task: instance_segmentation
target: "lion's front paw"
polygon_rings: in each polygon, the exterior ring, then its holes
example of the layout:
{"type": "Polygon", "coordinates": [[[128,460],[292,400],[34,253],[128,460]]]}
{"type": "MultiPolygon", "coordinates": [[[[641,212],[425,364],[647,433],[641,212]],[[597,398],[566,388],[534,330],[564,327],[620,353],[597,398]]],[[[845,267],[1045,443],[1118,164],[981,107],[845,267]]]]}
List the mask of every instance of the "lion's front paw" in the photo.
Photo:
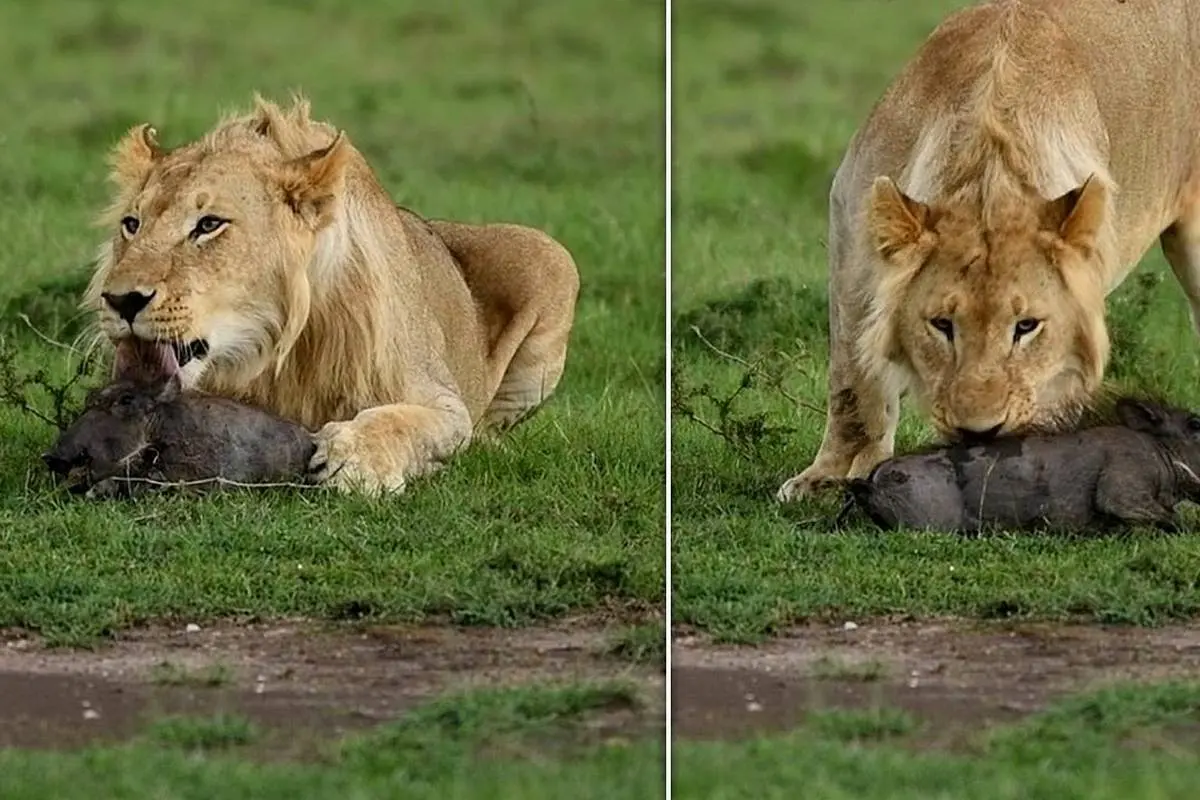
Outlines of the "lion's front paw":
{"type": "Polygon", "coordinates": [[[377,495],[383,492],[402,492],[406,486],[403,473],[390,468],[392,459],[382,449],[387,443],[372,439],[353,421],[326,423],[315,436],[317,447],[309,465],[309,478],[315,483],[323,484],[345,492],[358,492],[370,495],[377,495]]]}
{"type": "Polygon", "coordinates": [[[780,503],[792,502],[843,486],[848,479],[866,477],[876,465],[890,457],[890,450],[881,446],[872,445],[858,451],[852,459],[824,459],[819,456],[816,461],[803,471],[785,482],[777,492],[776,498],[780,503]]]}
{"type": "Polygon", "coordinates": [[[847,479],[845,474],[814,464],[785,482],[776,493],[776,500],[781,503],[795,502],[841,485],[847,479]]]}

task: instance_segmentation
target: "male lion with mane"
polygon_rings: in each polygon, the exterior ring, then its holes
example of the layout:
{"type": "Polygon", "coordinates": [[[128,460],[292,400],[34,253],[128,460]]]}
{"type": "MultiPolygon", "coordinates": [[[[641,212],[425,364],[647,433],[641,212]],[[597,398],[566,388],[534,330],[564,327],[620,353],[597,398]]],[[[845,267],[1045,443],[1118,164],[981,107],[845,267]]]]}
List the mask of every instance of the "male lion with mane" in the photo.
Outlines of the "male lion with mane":
{"type": "Polygon", "coordinates": [[[944,439],[977,439],[1072,426],[1100,387],[1109,354],[1104,301],[1158,239],[1200,325],[1200,55],[1200,6],[1188,0],[995,0],[953,13],[938,26],[883,95],[851,142],[831,186],[829,225],[830,356],[827,414],[823,442],[813,464],[781,486],[778,499],[788,501],[848,478],[862,478],[892,454],[901,394],[909,390],[944,439]]]}
{"type": "Polygon", "coordinates": [[[180,371],[184,384],[266,408],[317,431],[318,447],[310,466],[315,481],[363,492],[402,491],[411,478],[433,472],[480,431],[499,431],[516,423],[550,397],[562,375],[579,286],[578,272],[569,251],[542,231],[513,224],[473,224],[425,219],[396,205],[345,133],[311,118],[309,104],[299,96],[287,110],[257,96],[253,111],[225,118],[200,139],[169,151],[159,146],[149,125],[135,126],[116,146],[110,159],[116,195],[103,220],[114,233],[103,246],[82,306],[95,312],[100,337],[115,344],[114,373],[137,352],[135,339],[157,344],[158,355],[180,371]]]}

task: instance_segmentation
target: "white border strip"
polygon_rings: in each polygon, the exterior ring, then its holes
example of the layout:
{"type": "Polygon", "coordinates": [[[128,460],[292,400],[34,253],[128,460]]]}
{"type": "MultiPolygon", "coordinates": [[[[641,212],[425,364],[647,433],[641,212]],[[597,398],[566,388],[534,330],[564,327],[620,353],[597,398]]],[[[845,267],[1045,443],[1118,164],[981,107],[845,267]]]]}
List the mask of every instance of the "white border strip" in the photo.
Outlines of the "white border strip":
{"type": "Polygon", "coordinates": [[[664,751],[666,792],[664,797],[671,798],[672,758],[672,559],[671,451],[672,447],[671,425],[672,305],[672,158],[672,0],[665,0],[664,62],[665,66],[664,125],[665,165],[664,191],[665,219],[664,245],[665,257],[665,370],[666,401],[665,406],[665,512],[664,529],[665,551],[665,599],[664,622],[665,648],[665,744],[664,751]]]}

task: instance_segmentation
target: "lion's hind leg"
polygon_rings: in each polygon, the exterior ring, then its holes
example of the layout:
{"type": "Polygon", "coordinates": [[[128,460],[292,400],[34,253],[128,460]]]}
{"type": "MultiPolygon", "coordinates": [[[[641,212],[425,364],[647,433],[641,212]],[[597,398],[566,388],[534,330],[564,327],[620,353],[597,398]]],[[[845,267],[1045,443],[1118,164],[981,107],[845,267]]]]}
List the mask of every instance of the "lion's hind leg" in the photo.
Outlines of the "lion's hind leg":
{"type": "Polygon", "coordinates": [[[505,430],[526,418],[552,395],[563,374],[579,288],[578,270],[568,250],[542,231],[515,224],[476,225],[443,221],[429,221],[432,227],[447,245],[460,264],[465,279],[490,332],[489,361],[491,399],[476,428],[481,432],[505,430]]]}
{"type": "Polygon", "coordinates": [[[1194,328],[1200,335],[1200,203],[1195,207],[1187,209],[1187,213],[1178,221],[1163,232],[1160,238],[1163,253],[1188,301],[1194,328]]]}
{"type": "Polygon", "coordinates": [[[481,428],[499,431],[509,428],[532,415],[554,391],[564,371],[569,331],[560,325],[546,324],[532,312],[518,314],[504,330],[492,353],[493,365],[498,369],[505,364],[494,395],[481,420],[481,428]]]}

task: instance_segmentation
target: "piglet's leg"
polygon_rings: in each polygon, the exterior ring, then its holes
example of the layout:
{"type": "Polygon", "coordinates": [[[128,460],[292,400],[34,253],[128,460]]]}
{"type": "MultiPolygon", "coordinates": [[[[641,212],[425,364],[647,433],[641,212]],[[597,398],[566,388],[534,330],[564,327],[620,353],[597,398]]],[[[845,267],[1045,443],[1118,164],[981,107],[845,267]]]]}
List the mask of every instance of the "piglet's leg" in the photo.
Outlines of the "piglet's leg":
{"type": "Polygon", "coordinates": [[[1129,479],[1128,475],[1119,477],[1113,473],[1106,473],[1101,476],[1096,489],[1095,506],[1098,511],[1132,525],[1147,525],[1173,531],[1179,524],[1173,507],[1164,503],[1152,484],[1129,479]]]}
{"type": "Polygon", "coordinates": [[[110,478],[96,482],[90,487],[85,494],[86,499],[90,500],[107,499],[115,498],[121,495],[123,488],[117,481],[110,478]]]}

